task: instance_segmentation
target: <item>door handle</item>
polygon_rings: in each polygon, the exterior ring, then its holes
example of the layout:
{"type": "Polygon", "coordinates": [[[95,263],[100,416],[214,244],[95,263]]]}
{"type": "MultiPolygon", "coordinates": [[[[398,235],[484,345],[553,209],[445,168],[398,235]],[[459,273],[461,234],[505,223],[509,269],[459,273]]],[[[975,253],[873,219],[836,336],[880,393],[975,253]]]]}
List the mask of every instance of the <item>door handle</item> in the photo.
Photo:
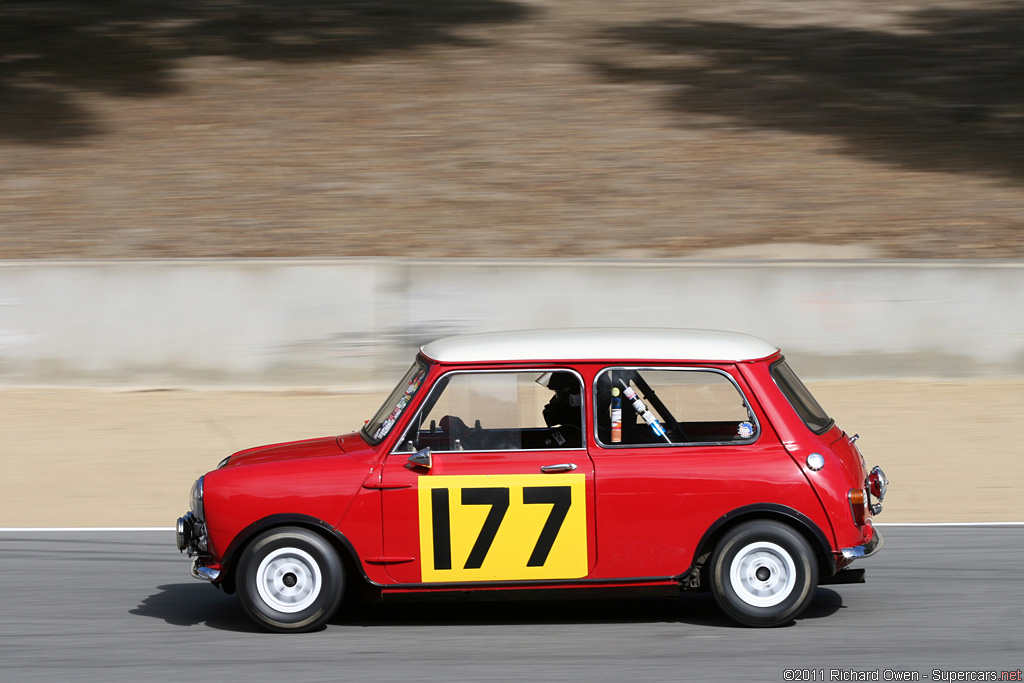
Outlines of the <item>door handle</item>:
{"type": "Polygon", "coordinates": [[[542,473],[552,473],[569,472],[577,469],[577,465],[573,463],[562,463],[550,465],[540,467],[542,473]]]}

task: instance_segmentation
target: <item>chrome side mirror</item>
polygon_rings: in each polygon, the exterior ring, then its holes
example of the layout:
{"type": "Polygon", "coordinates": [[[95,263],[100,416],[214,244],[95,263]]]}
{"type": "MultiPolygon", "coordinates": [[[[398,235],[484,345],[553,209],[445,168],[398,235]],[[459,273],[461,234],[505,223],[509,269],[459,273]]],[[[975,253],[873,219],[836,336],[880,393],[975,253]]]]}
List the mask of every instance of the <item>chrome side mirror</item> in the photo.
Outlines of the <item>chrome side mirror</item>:
{"type": "Polygon", "coordinates": [[[429,447],[425,447],[407,458],[407,462],[411,465],[417,467],[421,467],[429,470],[432,466],[432,455],[429,447]]]}

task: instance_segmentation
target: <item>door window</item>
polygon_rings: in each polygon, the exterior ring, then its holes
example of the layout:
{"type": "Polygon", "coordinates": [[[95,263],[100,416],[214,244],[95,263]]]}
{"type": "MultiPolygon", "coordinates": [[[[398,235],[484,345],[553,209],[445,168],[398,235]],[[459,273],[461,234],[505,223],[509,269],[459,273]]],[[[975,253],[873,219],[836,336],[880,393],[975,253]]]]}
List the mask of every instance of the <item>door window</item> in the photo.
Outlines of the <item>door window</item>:
{"type": "Polygon", "coordinates": [[[583,447],[582,381],[575,372],[565,370],[545,371],[537,370],[518,372],[455,372],[439,379],[421,411],[400,443],[401,450],[412,451],[428,447],[437,452],[466,450],[485,451],[578,449],[583,447]]]}

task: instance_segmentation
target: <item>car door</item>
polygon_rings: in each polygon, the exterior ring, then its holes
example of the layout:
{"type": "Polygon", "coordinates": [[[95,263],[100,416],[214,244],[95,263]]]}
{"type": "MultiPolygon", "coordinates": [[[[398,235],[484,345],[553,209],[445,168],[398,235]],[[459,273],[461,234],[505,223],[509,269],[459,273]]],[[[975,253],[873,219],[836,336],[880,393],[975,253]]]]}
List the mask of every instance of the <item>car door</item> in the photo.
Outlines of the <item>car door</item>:
{"type": "Polygon", "coordinates": [[[704,533],[724,515],[743,506],[776,500],[794,489],[788,482],[801,476],[756,406],[749,402],[728,367],[633,367],[607,367],[596,374],[594,384],[595,438],[590,451],[596,469],[598,540],[602,553],[593,578],[617,579],[636,578],[652,579],[677,576],[690,567],[696,547],[704,533]],[[612,409],[621,411],[621,424],[612,429],[612,409]]]}
{"type": "Polygon", "coordinates": [[[593,497],[594,471],[583,440],[583,381],[577,373],[564,369],[453,371],[439,378],[395,449],[386,458],[381,475],[384,561],[389,575],[398,583],[436,585],[487,582],[545,582],[586,578],[596,559],[593,497]]]}

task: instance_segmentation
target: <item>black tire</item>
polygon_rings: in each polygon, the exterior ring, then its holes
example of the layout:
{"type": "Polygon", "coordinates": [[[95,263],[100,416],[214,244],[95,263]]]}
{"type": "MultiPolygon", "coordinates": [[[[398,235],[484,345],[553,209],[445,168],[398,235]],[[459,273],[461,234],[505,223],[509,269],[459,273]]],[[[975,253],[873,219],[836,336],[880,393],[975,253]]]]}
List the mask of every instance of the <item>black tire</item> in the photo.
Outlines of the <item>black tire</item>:
{"type": "Polygon", "coordinates": [[[333,616],[343,596],[345,584],[344,568],[338,554],[328,541],[314,532],[298,527],[282,527],[269,530],[254,539],[244,551],[239,561],[236,579],[239,598],[245,612],[257,623],[270,630],[280,632],[307,632],[321,627],[333,616]]]}
{"type": "Polygon", "coordinates": [[[715,600],[724,613],[741,624],[756,627],[774,627],[789,623],[803,612],[813,599],[818,581],[818,565],[812,549],[802,534],[785,524],[767,520],[758,520],[740,524],[725,534],[712,553],[709,569],[710,587],[715,600]]]}

